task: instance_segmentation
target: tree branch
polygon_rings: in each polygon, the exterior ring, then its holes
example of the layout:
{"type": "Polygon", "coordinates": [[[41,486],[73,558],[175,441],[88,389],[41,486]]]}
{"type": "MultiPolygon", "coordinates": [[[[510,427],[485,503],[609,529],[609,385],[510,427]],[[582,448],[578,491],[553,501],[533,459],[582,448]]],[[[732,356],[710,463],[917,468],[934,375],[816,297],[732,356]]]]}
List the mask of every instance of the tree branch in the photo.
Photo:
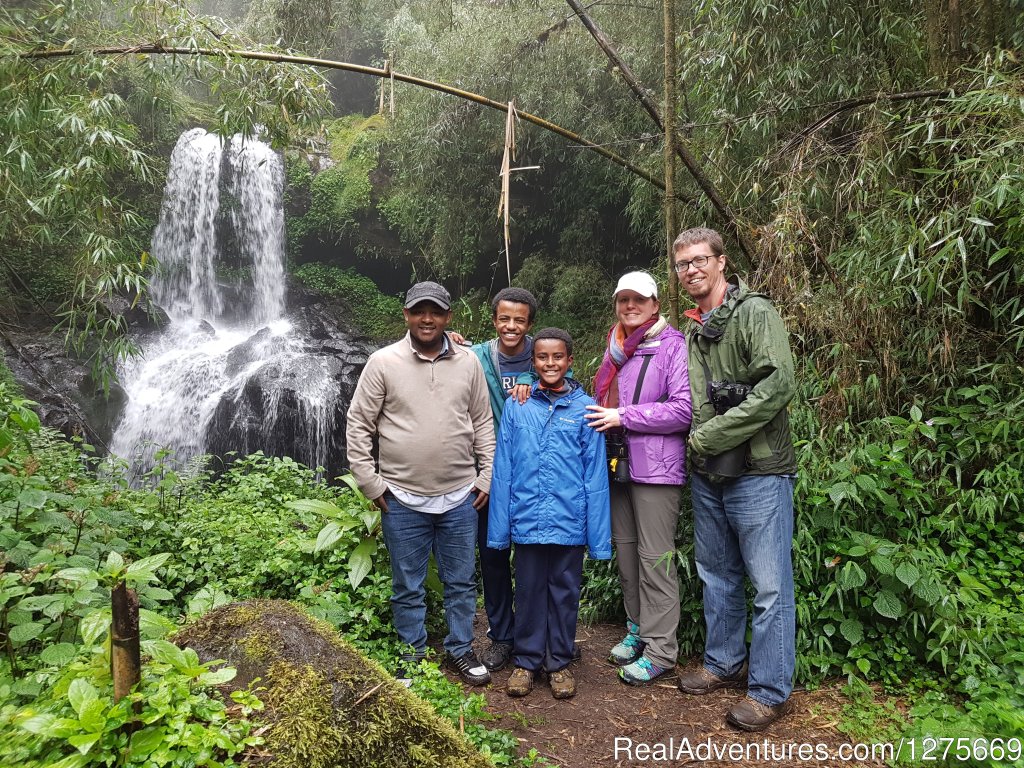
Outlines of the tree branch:
{"type": "Polygon", "coordinates": [[[789,152],[826,126],[842,113],[881,101],[894,102],[942,97],[947,96],[952,97],[956,95],[955,90],[948,88],[913,91],[890,94],[878,94],[871,96],[861,97],[843,102],[800,131],[779,151],[781,155],[789,152]]]}
{"type": "MultiPolygon", "coordinates": [[[[677,131],[672,131],[670,135],[675,153],[680,158],[694,180],[722,218],[726,228],[735,238],[750,264],[753,260],[753,249],[741,228],[735,214],[720,192],[705,172],[677,131]]],[[[664,132],[664,125],[662,117],[648,90],[637,79],[627,64],[619,55],[606,36],[587,14],[582,5],[576,0],[565,0],[575,12],[603,52],[618,69],[623,81],[627,84],[660,131],[664,132]]]]}

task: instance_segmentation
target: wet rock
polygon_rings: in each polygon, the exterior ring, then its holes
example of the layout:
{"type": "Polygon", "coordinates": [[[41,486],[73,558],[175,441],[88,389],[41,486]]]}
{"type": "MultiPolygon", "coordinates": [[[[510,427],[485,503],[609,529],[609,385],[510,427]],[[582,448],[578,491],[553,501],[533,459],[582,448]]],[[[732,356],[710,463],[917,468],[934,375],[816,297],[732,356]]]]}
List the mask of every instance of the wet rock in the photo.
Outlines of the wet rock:
{"type": "Polygon", "coordinates": [[[59,431],[69,437],[77,436],[105,451],[110,442],[114,427],[125,402],[125,394],[116,382],[112,383],[108,394],[93,378],[89,368],[84,362],[70,358],[65,350],[62,338],[45,329],[34,331],[9,332],[3,342],[5,361],[27,398],[38,403],[37,411],[43,424],[59,431]]]}

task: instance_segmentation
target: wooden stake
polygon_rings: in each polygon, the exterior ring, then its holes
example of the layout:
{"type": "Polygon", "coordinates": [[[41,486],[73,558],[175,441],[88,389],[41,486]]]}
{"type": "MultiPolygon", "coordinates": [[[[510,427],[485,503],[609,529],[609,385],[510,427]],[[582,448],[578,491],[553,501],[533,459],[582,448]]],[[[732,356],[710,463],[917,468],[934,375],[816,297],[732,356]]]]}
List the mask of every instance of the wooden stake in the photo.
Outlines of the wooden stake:
{"type": "Polygon", "coordinates": [[[139,601],[136,592],[127,588],[124,581],[117,584],[112,593],[111,662],[111,670],[114,686],[114,698],[115,702],[128,695],[133,687],[138,684],[141,678],[141,660],[139,634],[139,601]]]}

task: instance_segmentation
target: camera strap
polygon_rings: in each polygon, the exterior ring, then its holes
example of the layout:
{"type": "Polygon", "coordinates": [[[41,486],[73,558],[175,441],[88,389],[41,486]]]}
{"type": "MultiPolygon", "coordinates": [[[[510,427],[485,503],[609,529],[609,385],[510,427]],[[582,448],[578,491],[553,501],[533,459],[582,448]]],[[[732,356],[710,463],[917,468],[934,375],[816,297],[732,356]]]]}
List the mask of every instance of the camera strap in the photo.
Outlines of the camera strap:
{"type": "MultiPolygon", "coordinates": [[[[644,359],[640,369],[631,405],[635,405],[639,403],[643,384],[647,370],[655,354],[643,355],[644,359]]],[[[668,398],[668,393],[666,392],[654,402],[665,402],[668,398]]]]}

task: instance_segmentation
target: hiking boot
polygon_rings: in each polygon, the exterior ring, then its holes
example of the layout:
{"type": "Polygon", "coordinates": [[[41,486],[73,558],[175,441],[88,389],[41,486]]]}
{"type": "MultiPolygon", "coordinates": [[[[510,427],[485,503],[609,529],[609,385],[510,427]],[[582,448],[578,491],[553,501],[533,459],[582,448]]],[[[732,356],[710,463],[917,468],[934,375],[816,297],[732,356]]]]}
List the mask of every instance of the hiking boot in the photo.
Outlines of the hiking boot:
{"type": "Polygon", "coordinates": [[[746,688],[748,672],[748,666],[746,661],[736,673],[725,677],[721,677],[713,673],[704,666],[694,669],[685,671],[679,675],[678,686],[682,692],[693,695],[703,695],[722,688],[746,688]]]}
{"type": "Polygon", "coordinates": [[[611,649],[608,661],[616,666],[624,666],[633,662],[641,657],[647,644],[639,637],[639,627],[635,622],[627,621],[627,636],[611,649]]]}
{"type": "Polygon", "coordinates": [[[576,695],[576,682],[571,672],[566,668],[558,671],[549,673],[549,682],[553,697],[557,699],[567,699],[576,695]]]}
{"type": "Polygon", "coordinates": [[[620,680],[630,685],[641,686],[650,684],[656,680],[673,672],[674,667],[662,667],[654,664],[646,657],[642,656],[634,662],[619,668],[618,675],[620,680]]]}
{"type": "Polygon", "coordinates": [[[509,662],[512,655],[513,647],[511,643],[496,642],[492,641],[486,649],[482,652],[480,659],[485,667],[492,672],[498,671],[504,668],[509,662]]]}
{"type": "Polygon", "coordinates": [[[571,662],[577,662],[581,661],[582,657],[582,651],[579,645],[575,641],[573,645],[572,656],[571,662]]]}
{"type": "Polygon", "coordinates": [[[731,708],[727,715],[727,722],[736,727],[745,731],[761,731],[789,712],[791,708],[791,701],[787,700],[775,706],[765,705],[747,696],[731,708]]]}
{"type": "Polygon", "coordinates": [[[411,687],[413,680],[413,676],[418,672],[420,663],[425,659],[425,653],[412,653],[410,654],[402,654],[396,666],[395,675],[397,682],[407,688],[411,687]]]}
{"type": "Polygon", "coordinates": [[[458,657],[446,653],[445,662],[447,667],[458,674],[465,683],[475,686],[489,683],[491,679],[490,674],[487,669],[477,658],[474,651],[470,650],[458,657]]]}
{"type": "Polygon", "coordinates": [[[510,697],[522,697],[528,695],[532,690],[534,686],[534,672],[518,666],[512,673],[508,680],[506,689],[507,693],[510,697]]]}

